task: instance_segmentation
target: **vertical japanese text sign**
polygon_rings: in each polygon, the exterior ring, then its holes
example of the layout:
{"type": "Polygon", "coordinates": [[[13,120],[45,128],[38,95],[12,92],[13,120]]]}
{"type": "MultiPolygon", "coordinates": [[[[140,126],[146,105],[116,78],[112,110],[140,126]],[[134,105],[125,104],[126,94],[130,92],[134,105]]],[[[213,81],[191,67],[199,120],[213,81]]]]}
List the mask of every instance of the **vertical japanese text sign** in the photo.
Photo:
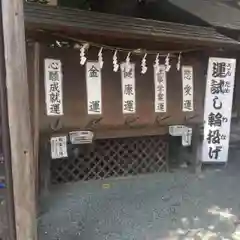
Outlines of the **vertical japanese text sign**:
{"type": "Polygon", "coordinates": [[[182,111],[185,112],[189,112],[194,111],[194,107],[193,96],[194,92],[193,87],[193,70],[192,66],[182,66],[182,88],[183,94],[182,111]]]}
{"type": "Polygon", "coordinates": [[[59,136],[57,137],[52,137],[51,140],[51,155],[52,159],[55,159],[64,158],[68,157],[67,148],[67,137],[65,136],[59,136]]]}
{"type": "Polygon", "coordinates": [[[101,70],[99,62],[90,62],[90,61],[86,63],[86,76],[87,96],[87,102],[88,114],[93,115],[97,115],[102,114],[102,96],[101,77],[101,70]]]}
{"type": "Polygon", "coordinates": [[[164,65],[160,65],[159,68],[159,72],[157,72],[157,67],[154,66],[154,74],[155,92],[155,112],[157,113],[166,112],[167,110],[167,91],[166,74],[165,67],[164,65]]]}
{"type": "Polygon", "coordinates": [[[122,110],[123,114],[131,114],[136,112],[135,87],[135,65],[131,63],[130,63],[128,68],[126,65],[126,63],[122,63],[121,65],[121,69],[122,89],[122,110]]]}
{"type": "Polygon", "coordinates": [[[204,121],[204,133],[202,161],[205,162],[227,162],[228,156],[229,139],[232,107],[232,102],[234,87],[236,61],[235,59],[219,58],[209,58],[208,70],[206,88],[205,100],[204,121]]]}
{"type": "Polygon", "coordinates": [[[45,59],[45,96],[46,108],[46,112],[48,116],[58,116],[63,115],[63,109],[62,88],[62,69],[61,62],[60,60],[50,59],[45,59]]]}

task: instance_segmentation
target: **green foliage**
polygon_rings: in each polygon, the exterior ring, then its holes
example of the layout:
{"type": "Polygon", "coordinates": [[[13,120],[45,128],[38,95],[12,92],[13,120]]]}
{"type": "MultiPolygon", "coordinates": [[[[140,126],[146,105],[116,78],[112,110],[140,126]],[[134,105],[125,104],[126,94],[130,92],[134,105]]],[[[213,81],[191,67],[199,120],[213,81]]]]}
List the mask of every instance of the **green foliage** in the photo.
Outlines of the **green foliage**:
{"type": "Polygon", "coordinates": [[[27,2],[32,2],[37,3],[46,4],[50,1],[48,0],[27,0],[27,2]]]}
{"type": "Polygon", "coordinates": [[[58,5],[66,7],[76,8],[85,9],[90,9],[90,1],[88,0],[58,0],[58,5]]]}
{"type": "MultiPolygon", "coordinates": [[[[58,5],[60,6],[74,8],[86,9],[90,9],[90,0],[58,0],[58,5]]],[[[32,2],[37,3],[46,4],[50,1],[48,0],[25,0],[28,2],[32,2]]]]}

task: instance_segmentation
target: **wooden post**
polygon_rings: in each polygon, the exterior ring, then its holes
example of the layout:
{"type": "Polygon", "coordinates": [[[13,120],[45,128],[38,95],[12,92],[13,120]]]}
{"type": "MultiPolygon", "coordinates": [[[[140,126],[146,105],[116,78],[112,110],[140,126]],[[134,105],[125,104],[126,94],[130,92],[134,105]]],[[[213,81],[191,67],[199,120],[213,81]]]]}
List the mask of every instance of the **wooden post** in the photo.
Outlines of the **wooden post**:
{"type": "Polygon", "coordinates": [[[23,0],[2,0],[2,9],[3,29],[5,54],[6,76],[7,97],[8,105],[8,113],[10,137],[12,165],[13,184],[15,215],[17,240],[36,240],[37,238],[36,216],[35,199],[35,178],[34,174],[33,147],[30,117],[28,84],[27,77],[25,32],[23,10],[23,0]]]}
{"type": "Polygon", "coordinates": [[[192,140],[192,165],[193,169],[192,169],[194,173],[200,174],[201,173],[201,169],[202,165],[201,160],[201,141],[200,127],[201,126],[197,125],[193,127],[192,140]]]}
{"type": "Polygon", "coordinates": [[[38,194],[39,188],[38,190],[39,180],[39,153],[39,100],[40,102],[39,95],[40,73],[39,69],[40,53],[40,45],[37,41],[34,44],[34,62],[33,75],[34,73],[33,82],[33,144],[34,144],[33,148],[33,152],[35,168],[35,174],[36,180],[35,178],[36,195],[38,198],[38,194]]]}
{"type": "MultiPolygon", "coordinates": [[[[4,160],[5,164],[6,182],[7,207],[8,211],[7,211],[9,222],[8,220],[9,239],[16,239],[15,225],[15,221],[13,195],[13,189],[11,160],[10,141],[9,131],[8,116],[6,88],[6,76],[5,67],[4,50],[3,37],[2,20],[2,16],[0,16],[0,53],[2,53],[0,56],[0,110],[1,114],[0,121],[0,130],[1,132],[0,141],[2,141],[2,147],[4,160]]],[[[1,11],[1,3],[0,5],[0,13],[1,11]]],[[[1,230],[1,225],[0,228],[1,230]]]]}

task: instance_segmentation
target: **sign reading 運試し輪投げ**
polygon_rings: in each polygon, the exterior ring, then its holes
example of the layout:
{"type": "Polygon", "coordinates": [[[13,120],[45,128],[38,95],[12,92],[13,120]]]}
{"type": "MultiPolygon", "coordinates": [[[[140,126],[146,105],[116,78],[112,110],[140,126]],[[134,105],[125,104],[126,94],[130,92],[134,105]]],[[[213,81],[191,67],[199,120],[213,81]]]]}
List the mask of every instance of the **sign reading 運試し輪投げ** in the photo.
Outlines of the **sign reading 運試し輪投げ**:
{"type": "Polygon", "coordinates": [[[205,99],[204,122],[204,137],[202,151],[202,162],[214,162],[225,163],[228,159],[228,155],[230,128],[231,121],[232,103],[233,96],[235,75],[236,61],[235,59],[221,58],[209,58],[207,78],[206,87],[205,99]]]}

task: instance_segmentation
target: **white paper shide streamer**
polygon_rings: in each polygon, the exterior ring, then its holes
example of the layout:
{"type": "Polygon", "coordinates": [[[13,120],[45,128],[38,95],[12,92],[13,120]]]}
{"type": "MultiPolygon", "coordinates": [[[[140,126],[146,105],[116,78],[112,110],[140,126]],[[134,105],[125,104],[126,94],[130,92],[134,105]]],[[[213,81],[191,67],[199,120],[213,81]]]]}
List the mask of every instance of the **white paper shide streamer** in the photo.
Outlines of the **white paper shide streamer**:
{"type": "Polygon", "coordinates": [[[102,96],[101,77],[101,71],[100,62],[88,61],[86,64],[86,76],[87,96],[87,102],[88,114],[91,115],[98,115],[102,114],[102,96]]]}
{"type": "Polygon", "coordinates": [[[157,53],[155,61],[154,66],[156,73],[158,73],[160,69],[159,57],[159,53],[158,55],[157,53]]]}
{"type": "Polygon", "coordinates": [[[165,71],[168,72],[169,72],[171,68],[170,61],[170,54],[168,53],[165,59],[165,71]]]}
{"type": "Polygon", "coordinates": [[[177,71],[180,71],[181,65],[181,53],[179,53],[178,60],[176,65],[177,71]]]}
{"type": "Polygon", "coordinates": [[[104,63],[103,59],[103,55],[102,54],[103,49],[102,47],[99,51],[98,56],[98,61],[100,65],[101,70],[102,68],[104,63]]]}
{"type": "Polygon", "coordinates": [[[141,66],[141,73],[144,74],[146,73],[148,68],[147,69],[146,60],[147,55],[146,53],[142,59],[141,66]]]}
{"type": "Polygon", "coordinates": [[[116,72],[117,72],[119,68],[118,60],[117,56],[118,52],[117,49],[114,53],[113,58],[113,71],[116,72]]]}
{"type": "Polygon", "coordinates": [[[129,72],[131,68],[130,59],[130,57],[131,53],[129,52],[126,58],[125,63],[125,68],[126,72],[129,72]]]}
{"type": "Polygon", "coordinates": [[[80,49],[80,65],[83,65],[81,66],[85,65],[87,59],[85,55],[86,54],[86,50],[88,47],[89,46],[88,43],[86,43],[82,45],[80,49]]]}

